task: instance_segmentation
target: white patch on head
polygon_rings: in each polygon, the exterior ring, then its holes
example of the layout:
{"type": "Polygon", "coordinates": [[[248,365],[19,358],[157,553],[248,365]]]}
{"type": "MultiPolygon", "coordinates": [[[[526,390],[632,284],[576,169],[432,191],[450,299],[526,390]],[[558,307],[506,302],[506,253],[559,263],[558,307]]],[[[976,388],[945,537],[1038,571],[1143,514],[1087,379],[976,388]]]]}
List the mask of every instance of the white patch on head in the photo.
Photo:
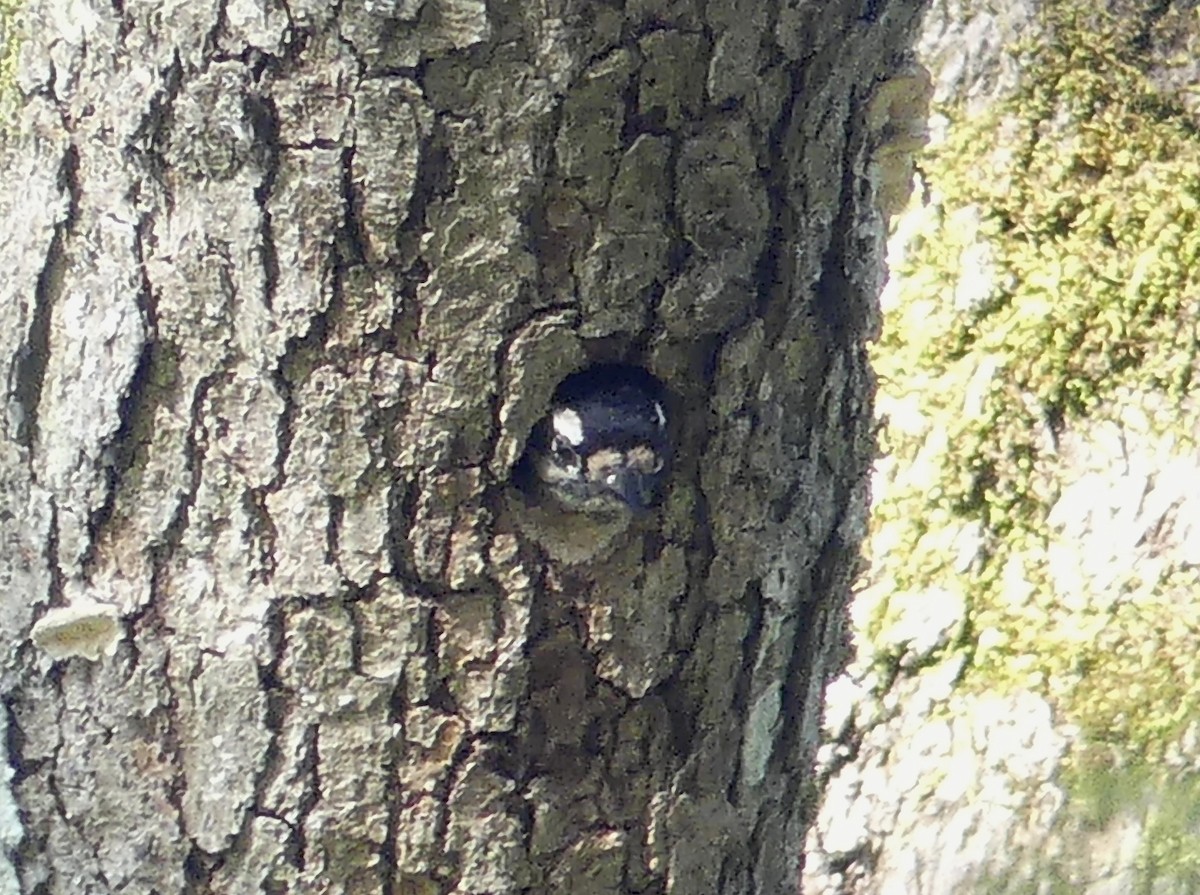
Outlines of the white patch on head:
{"type": "Polygon", "coordinates": [[[667,420],[661,404],[655,401],[654,407],[657,417],[659,429],[665,428],[667,420]]]}
{"type": "Polygon", "coordinates": [[[571,445],[576,448],[584,442],[584,437],[582,421],[578,413],[570,409],[562,408],[554,412],[552,416],[552,427],[556,435],[563,437],[571,445]]]}

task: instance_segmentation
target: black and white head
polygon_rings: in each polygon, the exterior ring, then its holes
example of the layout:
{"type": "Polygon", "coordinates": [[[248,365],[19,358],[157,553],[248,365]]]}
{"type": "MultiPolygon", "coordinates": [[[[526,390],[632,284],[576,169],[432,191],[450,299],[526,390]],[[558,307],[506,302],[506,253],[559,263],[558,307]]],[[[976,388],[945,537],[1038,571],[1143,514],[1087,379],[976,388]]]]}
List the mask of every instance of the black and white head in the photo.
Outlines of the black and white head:
{"type": "Polygon", "coordinates": [[[556,392],[549,414],[540,422],[531,437],[529,452],[532,470],[542,486],[562,507],[573,511],[610,514],[643,511],[654,505],[660,495],[670,454],[670,441],[661,385],[649,373],[638,368],[603,364],[568,377],[556,392]]]}

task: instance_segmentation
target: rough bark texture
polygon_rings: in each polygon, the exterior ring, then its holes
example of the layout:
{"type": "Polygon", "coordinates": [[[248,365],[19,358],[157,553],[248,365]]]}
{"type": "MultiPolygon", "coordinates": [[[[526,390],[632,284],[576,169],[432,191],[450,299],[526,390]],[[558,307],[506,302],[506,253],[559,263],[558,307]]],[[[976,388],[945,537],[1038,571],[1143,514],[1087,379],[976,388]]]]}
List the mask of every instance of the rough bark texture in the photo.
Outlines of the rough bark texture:
{"type": "Polygon", "coordinates": [[[874,332],[884,229],[875,191],[891,183],[921,79],[901,76],[919,2],[517,2],[45,3],[23,11],[19,118],[4,142],[1,352],[9,370],[0,462],[6,742],[13,774],[0,808],[11,890],[28,893],[565,892],[783,893],[797,887],[822,684],[842,660],[841,616],[862,527],[872,430],[865,340],[874,332]],[[527,508],[508,477],[557,380],[586,363],[614,359],[646,364],[676,393],[680,448],[665,506],[652,519],[609,529],[527,508]]]}

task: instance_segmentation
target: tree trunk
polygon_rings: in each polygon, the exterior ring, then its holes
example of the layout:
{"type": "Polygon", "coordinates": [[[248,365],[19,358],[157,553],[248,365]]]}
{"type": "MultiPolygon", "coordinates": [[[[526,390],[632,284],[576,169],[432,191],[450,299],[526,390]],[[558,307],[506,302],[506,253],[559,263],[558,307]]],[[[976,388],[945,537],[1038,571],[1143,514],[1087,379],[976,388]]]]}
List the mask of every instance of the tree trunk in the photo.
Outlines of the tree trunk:
{"type": "Polygon", "coordinates": [[[0,795],[0,882],[21,893],[706,893],[776,893],[796,890],[823,680],[842,662],[842,614],[862,528],[872,439],[871,382],[863,342],[874,333],[884,227],[878,194],[894,187],[924,84],[903,69],[921,3],[748,0],[512,3],[453,0],[396,3],[34,3],[18,26],[17,117],[4,139],[3,309],[8,404],[1,453],[7,750],[14,774],[0,795]],[[558,380],[589,363],[618,360],[651,368],[675,394],[679,446],[665,503],[651,517],[617,527],[530,507],[509,477],[558,380]]]}

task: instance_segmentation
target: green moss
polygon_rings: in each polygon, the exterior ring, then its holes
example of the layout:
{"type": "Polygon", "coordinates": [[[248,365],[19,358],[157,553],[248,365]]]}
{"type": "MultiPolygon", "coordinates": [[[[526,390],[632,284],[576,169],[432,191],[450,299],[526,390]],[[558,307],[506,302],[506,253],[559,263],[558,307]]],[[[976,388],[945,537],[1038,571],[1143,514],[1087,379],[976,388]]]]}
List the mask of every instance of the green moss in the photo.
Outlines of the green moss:
{"type": "Polygon", "coordinates": [[[1174,883],[1173,891],[1195,892],[1200,890],[1200,779],[1193,778],[1183,781],[1173,781],[1159,792],[1157,803],[1146,832],[1136,864],[1139,881],[1138,892],[1150,893],[1163,890],[1161,886],[1155,884],[1164,878],[1174,883]]]}
{"type": "Polygon", "coordinates": [[[1121,815],[1127,813],[1141,815],[1144,809],[1145,800],[1154,787],[1153,772],[1144,764],[1123,768],[1113,768],[1104,763],[1083,761],[1075,764],[1068,774],[1067,784],[1072,796],[1077,818],[1088,830],[1103,830],[1121,815]]]}
{"type": "Polygon", "coordinates": [[[1101,830],[1121,818],[1142,828],[1138,851],[1134,859],[1134,894],[1170,891],[1194,892],[1200,890],[1200,777],[1193,774],[1173,775],[1143,763],[1117,768],[1093,761],[1077,763],[1070,773],[1068,782],[1077,816],[1088,829],[1101,830]]]}
{"type": "MultiPolygon", "coordinates": [[[[1065,599],[1053,587],[1046,556],[1053,532],[1048,519],[1065,468],[1052,433],[1120,419],[1122,407],[1150,393],[1163,409],[1148,425],[1165,434],[1176,424],[1173,411],[1191,386],[1196,357],[1195,320],[1200,319],[1200,138],[1191,115],[1151,82],[1143,21],[1126,10],[1119,19],[1078,0],[1054,0],[1043,7],[1040,35],[1016,49],[1022,85],[983,117],[965,121],[962,108],[940,109],[953,124],[946,139],[928,154],[921,166],[934,201],[895,272],[905,285],[875,355],[884,414],[883,451],[893,462],[875,512],[871,577],[895,593],[947,591],[967,596],[971,665],[965,681],[979,687],[1013,686],[1040,690],[1106,754],[1153,760],[1178,739],[1188,718],[1200,714],[1200,663],[1195,656],[1200,615],[1179,596],[1197,592],[1200,577],[1185,568],[1137,569],[1101,600],[1065,599]]],[[[879,631],[895,608],[882,604],[865,636],[879,631]]]]}

